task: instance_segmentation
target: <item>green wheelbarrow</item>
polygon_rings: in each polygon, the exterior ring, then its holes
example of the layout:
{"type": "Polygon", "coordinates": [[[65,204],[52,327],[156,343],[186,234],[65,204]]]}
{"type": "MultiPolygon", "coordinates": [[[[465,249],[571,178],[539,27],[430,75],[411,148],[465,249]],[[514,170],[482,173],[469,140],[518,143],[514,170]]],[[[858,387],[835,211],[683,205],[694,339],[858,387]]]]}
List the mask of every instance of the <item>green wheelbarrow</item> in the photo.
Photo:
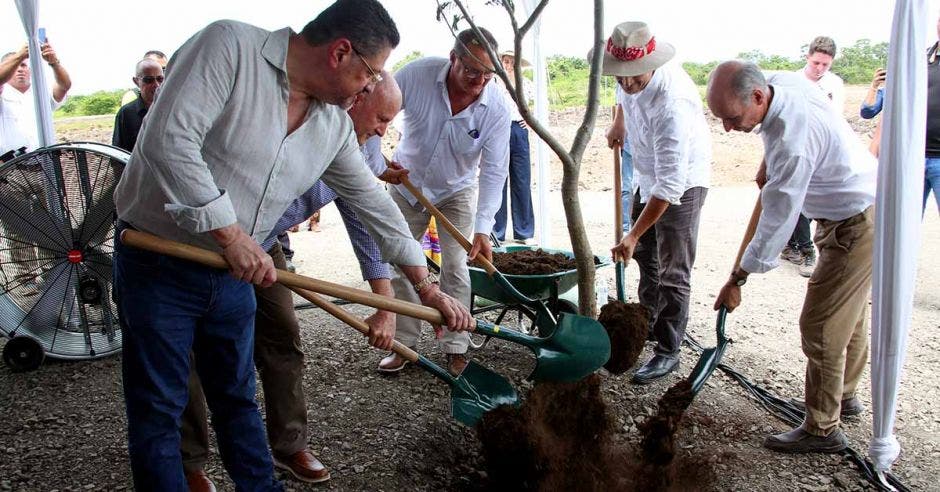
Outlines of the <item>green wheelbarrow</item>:
{"type": "MultiPolygon", "coordinates": [[[[531,333],[538,326],[538,335],[549,336],[545,331],[547,324],[537,324],[538,314],[500,286],[494,278],[484,269],[471,264],[469,268],[471,284],[471,304],[473,315],[494,312],[499,312],[494,324],[501,324],[507,315],[514,312],[518,314],[520,330],[524,333],[531,333]]],[[[513,287],[527,297],[543,303],[551,313],[557,317],[560,313],[578,313],[577,292],[577,270],[572,269],[561,272],[539,275],[522,275],[502,274],[513,287]]],[[[560,253],[571,258],[575,257],[573,253],[565,250],[523,245],[509,245],[492,249],[494,254],[526,250],[540,249],[549,253],[560,253]]],[[[595,268],[602,268],[612,264],[609,258],[594,256],[595,268]]],[[[485,341],[479,344],[473,344],[474,348],[480,348],[485,345],[485,341]]]]}

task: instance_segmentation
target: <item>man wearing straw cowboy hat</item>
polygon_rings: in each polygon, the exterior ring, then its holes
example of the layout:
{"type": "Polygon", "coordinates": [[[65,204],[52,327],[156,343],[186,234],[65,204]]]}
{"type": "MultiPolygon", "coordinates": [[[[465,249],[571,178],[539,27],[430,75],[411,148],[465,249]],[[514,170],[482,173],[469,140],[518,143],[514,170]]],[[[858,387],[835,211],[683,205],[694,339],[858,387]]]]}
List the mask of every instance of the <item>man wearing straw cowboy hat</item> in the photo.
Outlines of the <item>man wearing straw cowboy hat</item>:
{"type": "Polygon", "coordinates": [[[714,308],[724,305],[731,311],[741,303],[741,288],[750,273],[763,273],[778,266],[778,256],[801,212],[818,223],[815,238],[820,260],[809,281],[799,323],[803,351],[807,358],[805,382],[805,419],[797,429],[765,438],[764,447],[781,452],[839,452],[848,445],[840,426],[840,418],[859,414],[864,410],[855,393],[866,363],[868,347],[868,295],[872,277],[873,217],[877,163],[839,112],[833,112],[824,94],[811,88],[800,74],[776,73],[767,80],[755,64],[736,61],[722,62],[710,76],[707,94],[708,105],[727,131],[759,132],[764,143],[767,180],[761,191],[762,210],[755,234],[736,269],[718,295],[714,308]]]}
{"type": "Polygon", "coordinates": [[[651,329],[657,343],[654,354],[633,376],[633,383],[645,384],[667,375],[678,367],[680,346],[685,334],[689,313],[691,274],[695,258],[700,212],[707,193],[711,158],[711,141],[698,90],[688,75],[677,64],[667,64],[676,53],[672,46],[656,39],[644,22],[626,22],[616,26],[606,45],[603,57],[603,74],[614,76],[625,93],[624,110],[634,149],[634,176],[639,189],[632,210],[634,225],[621,242],[611,249],[614,258],[624,260],[635,259],[640,269],[639,296],[641,303],[651,310],[651,329]]]}

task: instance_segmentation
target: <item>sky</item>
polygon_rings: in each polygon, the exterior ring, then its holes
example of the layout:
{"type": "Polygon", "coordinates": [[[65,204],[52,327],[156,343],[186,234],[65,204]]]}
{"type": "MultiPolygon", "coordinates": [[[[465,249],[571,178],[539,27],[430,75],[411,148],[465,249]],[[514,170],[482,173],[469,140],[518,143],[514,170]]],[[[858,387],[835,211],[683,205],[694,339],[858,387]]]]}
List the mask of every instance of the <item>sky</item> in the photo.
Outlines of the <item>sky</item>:
{"type": "MultiPolygon", "coordinates": [[[[195,32],[216,19],[234,19],[272,30],[288,26],[298,31],[331,1],[325,0],[233,0],[224,1],[172,0],[140,2],[133,0],[40,0],[39,21],[73,80],[71,95],[131,87],[134,65],[148,49],[157,49],[170,54],[195,32]]],[[[796,58],[801,56],[800,49],[818,35],[830,35],[841,48],[865,37],[876,43],[889,40],[894,4],[893,0],[791,0],[774,4],[749,0],[722,0],[711,2],[688,0],[659,0],[655,1],[605,0],[604,39],[617,23],[635,19],[647,22],[658,41],[668,42],[676,47],[678,61],[704,62],[735,57],[739,53],[754,50],[796,58]]],[[[387,68],[414,50],[427,55],[447,56],[454,41],[446,25],[436,20],[436,0],[384,0],[384,4],[397,24],[403,40],[386,63],[387,68]]],[[[542,15],[541,46],[547,55],[585,56],[592,43],[593,3],[585,0],[552,0],[542,15]]],[[[15,51],[25,40],[25,34],[13,0],[0,0],[0,52],[15,51]]],[[[502,47],[511,46],[511,32],[505,12],[499,7],[485,6],[483,0],[469,0],[478,23],[493,31],[502,47]]],[[[936,40],[936,17],[940,11],[940,0],[928,0],[927,40],[936,40]]]]}

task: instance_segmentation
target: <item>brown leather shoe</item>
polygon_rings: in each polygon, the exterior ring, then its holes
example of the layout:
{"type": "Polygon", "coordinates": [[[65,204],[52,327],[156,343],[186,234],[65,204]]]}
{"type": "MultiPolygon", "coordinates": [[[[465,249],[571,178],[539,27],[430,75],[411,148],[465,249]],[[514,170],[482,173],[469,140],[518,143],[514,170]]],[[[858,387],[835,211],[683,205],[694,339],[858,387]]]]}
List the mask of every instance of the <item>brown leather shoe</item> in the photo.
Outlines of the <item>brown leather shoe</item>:
{"type": "Polygon", "coordinates": [[[468,360],[464,354],[447,354],[448,369],[451,374],[455,376],[459,376],[461,374],[468,364],[468,360]]]}
{"type": "Polygon", "coordinates": [[[286,457],[274,456],[274,462],[275,466],[289,472],[298,480],[309,483],[318,483],[326,481],[331,478],[329,471],[324,466],[309,449],[305,449],[286,457]]]}
{"type": "Polygon", "coordinates": [[[395,373],[400,371],[410,362],[406,359],[393,352],[380,361],[377,368],[378,372],[383,373],[395,373]]]}
{"type": "Polygon", "coordinates": [[[776,451],[788,453],[834,453],[842,451],[848,447],[848,442],[842,430],[837,428],[828,435],[823,437],[814,435],[804,430],[800,426],[790,431],[784,433],[768,436],[763,443],[763,447],[776,451]]]}
{"type": "Polygon", "coordinates": [[[216,487],[203,469],[190,471],[185,473],[185,476],[188,486],[190,492],[216,492],[216,487]]]}

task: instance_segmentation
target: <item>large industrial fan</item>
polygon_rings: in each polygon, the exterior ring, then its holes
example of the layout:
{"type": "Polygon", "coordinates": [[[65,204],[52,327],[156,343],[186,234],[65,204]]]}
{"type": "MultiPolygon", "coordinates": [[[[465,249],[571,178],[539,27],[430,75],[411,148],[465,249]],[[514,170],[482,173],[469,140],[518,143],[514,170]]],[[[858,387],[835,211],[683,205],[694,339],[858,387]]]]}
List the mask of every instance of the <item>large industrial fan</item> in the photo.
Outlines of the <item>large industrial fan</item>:
{"type": "Polygon", "coordinates": [[[32,370],[40,365],[45,355],[62,359],[94,359],[115,353],[121,350],[121,336],[116,307],[112,299],[112,261],[115,218],[113,192],[129,156],[125,150],[97,143],[68,143],[43,148],[15,158],[0,166],[0,333],[10,338],[3,350],[3,360],[14,370],[32,370]]]}

